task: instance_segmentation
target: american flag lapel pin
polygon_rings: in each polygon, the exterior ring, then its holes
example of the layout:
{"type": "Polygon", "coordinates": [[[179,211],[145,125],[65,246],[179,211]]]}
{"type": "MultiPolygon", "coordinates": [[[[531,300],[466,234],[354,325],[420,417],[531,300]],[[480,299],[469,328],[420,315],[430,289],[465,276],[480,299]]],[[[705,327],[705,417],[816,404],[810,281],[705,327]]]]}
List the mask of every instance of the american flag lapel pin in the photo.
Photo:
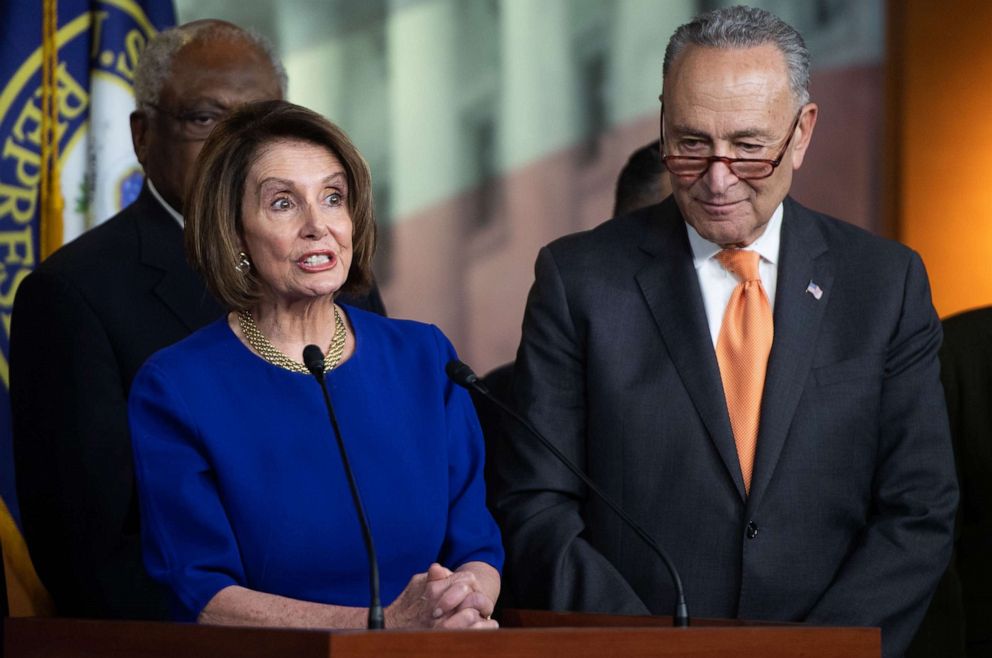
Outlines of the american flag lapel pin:
{"type": "Polygon", "coordinates": [[[806,288],[806,292],[812,295],[816,300],[820,300],[822,296],[823,292],[821,288],[815,283],[811,280],[806,288]]]}

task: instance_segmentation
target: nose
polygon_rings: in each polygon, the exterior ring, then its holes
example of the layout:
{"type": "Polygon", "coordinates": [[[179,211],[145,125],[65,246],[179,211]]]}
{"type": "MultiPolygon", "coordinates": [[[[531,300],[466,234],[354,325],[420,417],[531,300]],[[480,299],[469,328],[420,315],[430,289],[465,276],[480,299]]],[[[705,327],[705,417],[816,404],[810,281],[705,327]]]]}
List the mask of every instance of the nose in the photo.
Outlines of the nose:
{"type": "Polygon", "coordinates": [[[301,237],[308,239],[319,239],[327,231],[327,227],[322,225],[319,214],[314,209],[311,204],[306,204],[301,208],[302,220],[300,229],[301,237]]]}
{"type": "Polygon", "coordinates": [[[728,163],[721,161],[713,161],[706,172],[703,177],[704,182],[709,191],[715,195],[721,195],[740,180],[731,170],[728,163]]]}

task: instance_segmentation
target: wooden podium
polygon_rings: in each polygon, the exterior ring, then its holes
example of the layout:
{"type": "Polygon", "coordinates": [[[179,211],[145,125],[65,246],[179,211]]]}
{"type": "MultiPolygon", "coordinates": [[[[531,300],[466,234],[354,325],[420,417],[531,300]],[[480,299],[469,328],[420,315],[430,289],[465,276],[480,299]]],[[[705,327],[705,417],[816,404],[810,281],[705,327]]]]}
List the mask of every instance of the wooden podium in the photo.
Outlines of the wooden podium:
{"type": "Polygon", "coordinates": [[[878,658],[880,654],[880,631],[876,628],[833,628],[718,620],[697,620],[689,629],[672,628],[670,617],[638,617],[508,610],[503,612],[500,631],[319,631],[218,627],[152,622],[107,621],[51,618],[5,618],[4,658],[73,657],[249,658],[262,657],[327,658],[426,656],[432,657],[505,656],[528,658],[621,656],[625,657],[688,656],[695,658],[797,658],[878,658]]]}

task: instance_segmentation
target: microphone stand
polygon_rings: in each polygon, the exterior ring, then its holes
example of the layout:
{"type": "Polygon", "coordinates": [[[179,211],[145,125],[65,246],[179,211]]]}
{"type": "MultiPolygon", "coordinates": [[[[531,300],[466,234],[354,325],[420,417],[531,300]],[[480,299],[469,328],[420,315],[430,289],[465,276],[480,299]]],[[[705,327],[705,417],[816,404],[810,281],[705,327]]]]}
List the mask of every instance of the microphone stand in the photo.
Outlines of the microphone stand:
{"type": "Polygon", "coordinates": [[[304,348],[304,364],[319,383],[339,450],[342,464],[346,474],[354,506],[356,510],[362,531],[369,564],[369,572],[370,602],[367,629],[376,630],[385,628],[384,614],[380,599],[380,589],[378,564],[370,528],[364,506],[360,496],[354,474],[351,468],[340,430],[326,386],[324,375],[324,358],[320,348],[315,345],[309,345],[304,348]]]}
{"type": "Polygon", "coordinates": [[[580,469],[523,417],[492,394],[468,365],[458,360],[450,360],[445,369],[447,374],[457,385],[475,390],[520,424],[591,490],[604,503],[628,525],[663,562],[669,572],[676,591],[676,602],[673,617],[673,627],[689,627],[690,621],[682,581],[671,559],[646,531],[630,517],[580,469]]]}

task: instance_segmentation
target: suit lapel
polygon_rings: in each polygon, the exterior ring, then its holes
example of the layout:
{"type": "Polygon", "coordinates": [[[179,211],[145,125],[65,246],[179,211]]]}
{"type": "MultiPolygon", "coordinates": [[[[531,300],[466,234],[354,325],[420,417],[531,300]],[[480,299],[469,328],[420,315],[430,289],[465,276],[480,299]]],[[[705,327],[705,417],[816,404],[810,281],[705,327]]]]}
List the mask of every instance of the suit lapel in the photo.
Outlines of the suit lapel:
{"type": "Polygon", "coordinates": [[[825,242],[812,215],[789,198],[785,199],[774,315],[774,340],[767,371],[754,471],[748,505],[749,513],[755,510],[773,475],[809,373],[823,314],[830,300],[834,270],[825,242]],[[823,292],[819,300],[806,290],[812,281],[823,292]]]}
{"type": "Polygon", "coordinates": [[[677,371],[730,476],[743,500],[744,486],[714,349],[711,341],[701,294],[684,223],[673,200],[669,199],[651,219],[653,224],[644,233],[646,238],[640,247],[654,258],[636,275],[636,279],[677,371]]]}
{"type": "Polygon", "coordinates": [[[206,290],[201,278],[187,263],[184,252],[182,230],[172,216],[162,207],[145,186],[135,204],[136,208],[135,224],[139,239],[140,261],[144,266],[158,271],[162,274],[150,292],[164,305],[171,310],[191,332],[217,319],[222,313],[222,309],[206,290]]]}

